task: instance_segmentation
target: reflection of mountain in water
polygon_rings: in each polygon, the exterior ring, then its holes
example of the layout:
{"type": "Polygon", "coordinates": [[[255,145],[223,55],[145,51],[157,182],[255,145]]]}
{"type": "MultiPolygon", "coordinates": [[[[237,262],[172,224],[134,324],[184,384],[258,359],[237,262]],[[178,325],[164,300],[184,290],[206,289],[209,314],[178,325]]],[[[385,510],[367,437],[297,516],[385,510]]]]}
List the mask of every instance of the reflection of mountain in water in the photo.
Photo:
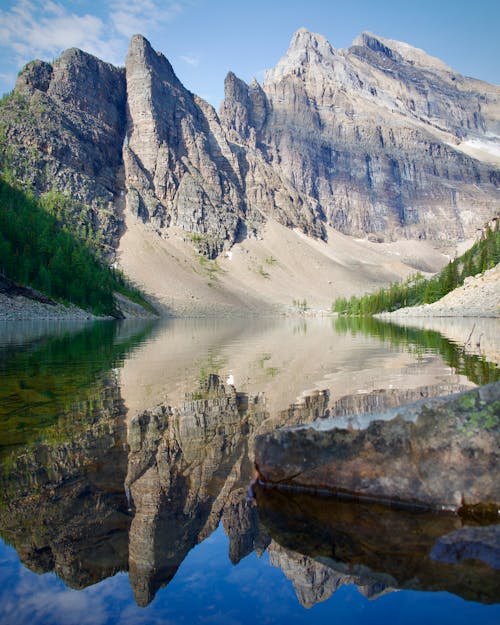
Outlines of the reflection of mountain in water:
{"type": "Polygon", "coordinates": [[[299,601],[303,607],[309,608],[317,603],[329,599],[342,585],[355,584],[362,595],[369,599],[375,599],[393,590],[391,577],[382,574],[376,575],[367,570],[360,570],[359,574],[343,572],[341,567],[338,571],[330,566],[317,561],[312,558],[282,547],[273,540],[268,548],[270,563],[280,568],[293,585],[299,601]]]}
{"type": "MultiPolygon", "coordinates": [[[[479,559],[451,563],[431,557],[432,548],[444,536],[452,535],[462,524],[460,517],[449,513],[421,512],[387,508],[381,505],[328,499],[292,492],[283,493],[273,490],[258,490],[259,518],[273,539],[273,562],[284,569],[286,575],[293,581],[300,601],[307,606],[326,598],[342,584],[355,583],[365,596],[372,598],[391,588],[434,591],[446,590],[470,600],[491,603],[499,600],[500,572],[479,559]],[[304,592],[304,579],[312,580],[304,592]]],[[[488,530],[495,533],[497,542],[500,534],[500,524],[488,530]]]]}
{"type": "Polygon", "coordinates": [[[74,408],[69,414],[61,432],[55,426],[45,432],[43,442],[35,443],[11,455],[0,469],[0,490],[3,495],[0,510],[0,530],[2,537],[16,548],[22,561],[30,568],[39,573],[53,570],[72,588],[83,588],[126,568],[127,558],[129,519],[123,485],[127,468],[127,459],[124,450],[126,435],[123,419],[124,409],[114,378],[104,375],[100,382],[100,400],[98,405],[89,402],[74,408]]]}
{"type": "MultiPolygon", "coordinates": [[[[189,551],[213,532],[221,522],[230,541],[229,556],[234,565],[254,550],[259,554],[268,549],[271,563],[279,565],[293,584],[304,607],[326,599],[342,584],[354,583],[371,599],[393,588],[445,589],[482,602],[492,600],[492,570],[483,564],[431,562],[427,555],[436,539],[461,526],[458,517],[434,515],[426,526],[423,515],[368,509],[361,515],[359,505],[343,502],[334,510],[342,512],[336,526],[330,517],[317,517],[313,499],[303,511],[303,500],[271,493],[259,501],[258,510],[246,504],[246,487],[252,476],[253,436],[277,425],[293,425],[335,414],[358,413],[461,389],[460,379],[407,389],[385,389],[341,396],[338,389],[333,401],[328,389],[306,392],[298,401],[271,415],[266,397],[260,393],[239,393],[215,374],[206,373],[184,399],[129,417],[122,396],[121,381],[109,369],[134,343],[134,332],[121,334],[120,349],[108,346],[118,338],[105,328],[95,338],[85,333],[79,340],[90,348],[87,374],[70,378],[76,401],[58,404],[58,413],[41,428],[34,428],[3,460],[0,469],[0,531],[4,540],[14,545],[24,563],[37,572],[54,570],[70,587],[81,588],[126,569],[138,604],[148,605],[159,588],[169,583],[189,551]],[[402,540],[396,546],[387,540],[394,535],[402,540]],[[307,542],[310,536],[316,536],[315,548],[307,542]]],[[[66,347],[57,343],[48,350],[56,362],[66,347]]],[[[36,383],[36,361],[32,359],[33,379],[36,383]]],[[[333,505],[322,500],[319,511],[333,505]]]]}
{"type": "MultiPolygon", "coordinates": [[[[249,478],[248,437],[265,416],[261,405],[238,397],[233,387],[225,387],[216,376],[210,375],[195,393],[187,395],[184,403],[176,409],[162,407],[154,413],[148,412],[142,414],[132,421],[129,432],[130,453],[127,480],[135,510],[130,535],[129,559],[130,579],[138,604],[147,605],[160,586],[168,583],[191,548],[215,530],[231,499],[229,494],[236,489],[241,493],[249,478]],[[240,412],[242,405],[248,406],[240,412]]],[[[231,546],[233,558],[239,560],[239,547],[245,551],[249,548],[243,543],[240,547],[231,546]]],[[[237,507],[241,504],[239,499],[232,504],[237,507]]]]}

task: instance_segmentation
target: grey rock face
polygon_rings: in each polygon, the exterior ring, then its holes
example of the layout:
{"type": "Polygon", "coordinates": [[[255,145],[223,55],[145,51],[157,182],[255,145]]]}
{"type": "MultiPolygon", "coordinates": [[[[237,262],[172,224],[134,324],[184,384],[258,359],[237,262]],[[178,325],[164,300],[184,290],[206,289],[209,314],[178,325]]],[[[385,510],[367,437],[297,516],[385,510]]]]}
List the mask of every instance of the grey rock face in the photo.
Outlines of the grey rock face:
{"type": "Polygon", "coordinates": [[[444,398],[429,399],[392,409],[384,413],[357,416],[350,419],[334,418],[310,425],[283,429],[256,437],[255,444],[255,461],[262,476],[267,482],[347,493],[374,499],[456,510],[476,505],[496,507],[500,504],[499,453],[500,383],[494,383],[478,389],[444,398]]]}
{"type": "Polygon", "coordinates": [[[127,137],[124,158],[129,207],[136,213],[138,200],[142,218],[160,228],[170,225],[178,225],[188,232],[199,235],[195,240],[205,242],[209,256],[215,256],[227,244],[231,245],[235,241],[244,211],[243,196],[236,170],[238,162],[230,149],[213,108],[183,87],[166,58],[155,52],[143,37],[137,35],[132,38],[126,64],[128,114],[127,137]]]}
{"type": "Polygon", "coordinates": [[[248,86],[230,71],[225,80],[225,99],[220,112],[221,120],[229,140],[239,159],[239,169],[247,205],[247,220],[251,226],[269,215],[287,227],[297,227],[307,234],[322,238],[326,237],[324,227],[321,221],[321,212],[315,199],[299,192],[292,180],[281,174],[265,156],[266,147],[260,142],[260,133],[264,126],[270,111],[266,95],[255,80],[248,86]]]}
{"type": "Polygon", "coordinates": [[[295,34],[287,53],[274,69],[267,73],[260,96],[262,103],[256,107],[250,93],[256,93],[255,86],[247,89],[233,77],[220,113],[226,127],[253,151],[255,145],[262,160],[272,166],[273,172],[288,182],[306,200],[302,210],[348,234],[364,236],[368,233],[378,233],[387,238],[459,239],[468,236],[497,210],[500,203],[498,165],[486,164],[462,152],[470,140],[498,146],[498,114],[500,107],[500,89],[455,74],[441,62],[409,46],[363,34],[347,51],[335,50],[324,38],[301,29],[295,34]]]}
{"type": "Polygon", "coordinates": [[[76,226],[101,237],[111,256],[124,227],[123,206],[161,235],[172,225],[182,228],[200,252],[212,258],[244,236],[257,235],[268,218],[317,238],[327,239],[326,224],[350,235],[383,239],[416,238],[450,242],[468,238],[500,209],[500,88],[458,75],[441,62],[408,45],[363,33],[348,50],[335,50],[325,38],[302,29],[294,35],[289,50],[273,70],[268,72],[262,86],[254,79],[249,86],[230,72],[225,79],[225,98],[218,116],[212,106],[183,87],[167,59],[138,34],[131,41],[124,71],[73,48],[52,64],[36,60],[26,66],[18,79],[14,95],[0,110],[4,140],[0,148],[0,160],[14,171],[14,175],[41,193],[55,188],[81,203],[72,216],[76,226]]]}
{"type": "Polygon", "coordinates": [[[28,183],[39,193],[56,190],[70,197],[74,204],[72,218],[75,229],[95,239],[101,239],[108,251],[117,245],[122,228],[121,219],[115,206],[119,197],[119,176],[122,165],[121,151],[125,126],[125,70],[116,68],[80,50],[70,48],[53,65],[38,60],[28,64],[19,76],[13,96],[3,105],[1,115],[7,148],[1,146],[2,161],[13,171],[15,177],[28,183]]]}

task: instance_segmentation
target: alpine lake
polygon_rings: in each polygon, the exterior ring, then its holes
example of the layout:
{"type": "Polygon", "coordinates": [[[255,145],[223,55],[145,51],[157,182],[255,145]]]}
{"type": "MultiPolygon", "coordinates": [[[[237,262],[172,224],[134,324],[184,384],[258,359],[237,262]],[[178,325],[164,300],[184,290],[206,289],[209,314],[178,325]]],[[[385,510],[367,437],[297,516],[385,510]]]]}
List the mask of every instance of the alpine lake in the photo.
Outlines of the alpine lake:
{"type": "Polygon", "coordinates": [[[46,322],[1,323],[0,329],[0,625],[102,625],[208,623],[233,624],[432,623],[500,624],[500,559],[498,553],[443,560],[432,550],[438,539],[469,523],[480,525],[481,519],[465,520],[453,513],[403,509],[290,491],[259,489],[256,506],[246,499],[253,471],[253,440],[258,433],[336,415],[358,414],[466,389],[499,380],[500,320],[420,320],[405,326],[370,319],[276,318],[199,319],[78,323],[46,322]]]}

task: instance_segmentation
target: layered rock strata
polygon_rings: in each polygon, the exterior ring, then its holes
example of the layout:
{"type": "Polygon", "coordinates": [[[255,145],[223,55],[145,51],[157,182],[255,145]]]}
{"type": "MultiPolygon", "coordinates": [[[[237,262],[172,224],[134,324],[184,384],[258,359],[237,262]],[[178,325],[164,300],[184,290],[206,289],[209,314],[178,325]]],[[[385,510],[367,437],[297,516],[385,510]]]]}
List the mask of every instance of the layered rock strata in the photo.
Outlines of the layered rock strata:
{"type": "Polygon", "coordinates": [[[287,54],[266,75],[262,88],[253,82],[249,87],[230,74],[226,80],[226,97],[221,110],[221,117],[233,140],[246,146],[248,154],[256,153],[306,198],[306,208],[319,218],[345,233],[358,236],[370,234],[379,240],[395,238],[462,239],[470,236],[494,213],[500,202],[498,159],[500,88],[459,76],[439,61],[408,45],[382,39],[366,33],[359,37],[348,50],[335,50],[324,37],[301,29],[294,35],[287,54]],[[482,189],[482,197],[474,200],[478,187],[482,189]],[[474,145],[479,148],[471,157],[469,148],[474,145]]]}
{"type": "Polygon", "coordinates": [[[132,37],[125,68],[116,68],[76,49],[67,50],[54,64],[34,60],[22,70],[12,96],[2,104],[1,160],[23,181],[40,193],[56,189],[80,203],[71,210],[75,230],[101,236],[110,256],[125,226],[124,211],[149,225],[150,237],[167,236],[170,226],[180,227],[199,251],[212,258],[245,237],[259,234],[270,219],[319,239],[327,239],[327,224],[349,235],[381,241],[408,238],[450,243],[472,237],[476,229],[497,213],[500,206],[500,88],[458,75],[443,63],[410,46],[363,33],[348,50],[335,50],[325,38],[301,28],[294,36],[287,53],[261,84],[254,80],[248,85],[229,71],[225,83],[225,98],[218,115],[209,104],[183,87],[168,60],[139,35],[132,37]]]}

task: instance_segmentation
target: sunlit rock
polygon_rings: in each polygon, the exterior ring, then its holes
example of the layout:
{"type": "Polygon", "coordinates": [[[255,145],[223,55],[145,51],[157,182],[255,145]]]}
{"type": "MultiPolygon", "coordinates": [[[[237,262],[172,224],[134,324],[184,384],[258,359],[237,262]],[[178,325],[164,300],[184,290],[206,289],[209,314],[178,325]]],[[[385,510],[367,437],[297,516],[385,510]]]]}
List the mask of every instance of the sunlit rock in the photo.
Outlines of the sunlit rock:
{"type": "Polygon", "coordinates": [[[257,437],[255,444],[255,462],[264,480],[271,483],[338,492],[347,492],[362,497],[454,510],[478,504],[500,505],[500,383],[495,383],[461,394],[425,400],[379,413],[321,420],[309,425],[279,430],[257,437]]]}

